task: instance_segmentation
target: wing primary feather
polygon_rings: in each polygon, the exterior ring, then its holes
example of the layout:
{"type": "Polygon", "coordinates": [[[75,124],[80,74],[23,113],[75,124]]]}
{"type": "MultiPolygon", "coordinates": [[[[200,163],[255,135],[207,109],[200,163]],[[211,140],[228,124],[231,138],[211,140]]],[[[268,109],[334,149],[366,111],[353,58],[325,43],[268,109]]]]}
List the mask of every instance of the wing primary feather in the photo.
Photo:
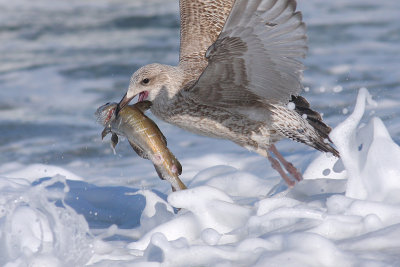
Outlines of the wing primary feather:
{"type": "Polygon", "coordinates": [[[203,104],[225,107],[244,106],[250,103],[286,103],[291,99],[291,95],[298,95],[302,88],[301,80],[304,67],[299,59],[305,56],[307,50],[305,28],[300,11],[296,13],[296,2],[292,0],[255,0],[251,1],[243,0],[236,0],[231,12],[221,33],[216,41],[208,47],[205,56],[208,61],[208,65],[195,83],[183,92],[184,96],[203,104]]]}

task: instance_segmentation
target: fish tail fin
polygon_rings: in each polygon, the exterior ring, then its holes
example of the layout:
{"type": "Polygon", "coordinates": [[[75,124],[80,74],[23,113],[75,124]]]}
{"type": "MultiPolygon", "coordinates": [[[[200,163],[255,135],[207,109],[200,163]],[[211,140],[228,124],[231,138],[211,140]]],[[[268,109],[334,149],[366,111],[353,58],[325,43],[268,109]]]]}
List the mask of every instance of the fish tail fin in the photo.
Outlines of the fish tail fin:
{"type": "Polygon", "coordinates": [[[184,183],[180,180],[179,175],[181,175],[182,171],[182,166],[181,164],[174,155],[170,152],[169,153],[170,164],[168,164],[172,169],[165,170],[166,166],[161,164],[161,165],[154,164],[154,166],[158,175],[160,179],[169,181],[170,183],[173,191],[187,189],[187,188],[184,183]]]}

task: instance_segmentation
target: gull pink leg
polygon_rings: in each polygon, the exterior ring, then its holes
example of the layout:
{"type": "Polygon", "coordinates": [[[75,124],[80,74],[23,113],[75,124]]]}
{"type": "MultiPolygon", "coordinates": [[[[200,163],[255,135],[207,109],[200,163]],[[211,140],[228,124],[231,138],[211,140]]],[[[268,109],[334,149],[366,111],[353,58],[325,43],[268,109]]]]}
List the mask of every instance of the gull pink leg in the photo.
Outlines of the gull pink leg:
{"type": "Polygon", "coordinates": [[[279,153],[275,146],[276,145],[271,145],[269,149],[278,159],[285,168],[297,181],[301,181],[303,179],[302,175],[293,165],[293,164],[285,160],[283,156],[279,153]]]}
{"type": "Polygon", "coordinates": [[[268,154],[267,159],[271,162],[271,166],[277,171],[288,185],[289,187],[293,187],[295,184],[295,182],[290,179],[284,171],[281,166],[279,162],[268,154]]]}

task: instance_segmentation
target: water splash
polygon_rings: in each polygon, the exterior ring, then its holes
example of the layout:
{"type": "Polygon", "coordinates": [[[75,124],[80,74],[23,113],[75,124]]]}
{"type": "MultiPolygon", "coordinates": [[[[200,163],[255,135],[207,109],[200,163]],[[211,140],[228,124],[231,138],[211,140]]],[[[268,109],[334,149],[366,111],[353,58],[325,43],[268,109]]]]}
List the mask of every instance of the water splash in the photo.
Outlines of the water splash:
{"type": "Polygon", "coordinates": [[[89,233],[89,227],[83,216],[78,214],[64,202],[65,195],[69,190],[64,177],[59,175],[34,186],[25,180],[0,178],[0,189],[2,193],[0,199],[0,265],[4,266],[8,264],[20,266],[24,266],[28,263],[32,266],[80,266],[85,264],[92,255],[91,244],[92,238],[89,233]],[[55,184],[63,184],[63,190],[56,189],[55,184]]]}

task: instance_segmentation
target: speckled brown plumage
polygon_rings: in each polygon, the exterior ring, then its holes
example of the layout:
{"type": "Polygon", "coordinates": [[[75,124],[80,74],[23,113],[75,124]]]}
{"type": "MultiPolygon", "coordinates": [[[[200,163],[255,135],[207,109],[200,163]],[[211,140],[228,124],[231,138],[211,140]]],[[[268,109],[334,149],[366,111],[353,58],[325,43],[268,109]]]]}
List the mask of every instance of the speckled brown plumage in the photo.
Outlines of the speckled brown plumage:
{"type": "Polygon", "coordinates": [[[151,110],[159,118],[192,132],[212,137],[228,139],[269,159],[280,174],[290,184],[289,179],[271,156],[269,151],[275,154],[284,167],[299,181],[302,177],[293,166],[284,160],[273,145],[277,141],[283,138],[289,138],[325,152],[331,152],[338,157],[338,152],[331,146],[329,138],[330,127],[325,124],[319,114],[311,109],[307,101],[298,95],[302,90],[301,77],[304,66],[298,59],[305,56],[307,49],[305,28],[300,11],[296,11],[296,1],[290,0],[180,0],[181,22],[181,40],[180,61],[177,67],[158,64],[150,64],[141,68],[132,75],[128,91],[121,103],[126,103],[137,94],[144,96],[153,103],[151,110]],[[295,108],[287,108],[290,101],[295,108]]]}
{"type": "Polygon", "coordinates": [[[181,24],[180,37],[181,41],[180,50],[180,56],[179,60],[181,66],[187,65],[190,71],[186,72],[186,78],[184,83],[197,79],[208,63],[204,56],[207,49],[215,42],[223,27],[235,0],[179,0],[180,10],[180,16],[181,24]]]}

